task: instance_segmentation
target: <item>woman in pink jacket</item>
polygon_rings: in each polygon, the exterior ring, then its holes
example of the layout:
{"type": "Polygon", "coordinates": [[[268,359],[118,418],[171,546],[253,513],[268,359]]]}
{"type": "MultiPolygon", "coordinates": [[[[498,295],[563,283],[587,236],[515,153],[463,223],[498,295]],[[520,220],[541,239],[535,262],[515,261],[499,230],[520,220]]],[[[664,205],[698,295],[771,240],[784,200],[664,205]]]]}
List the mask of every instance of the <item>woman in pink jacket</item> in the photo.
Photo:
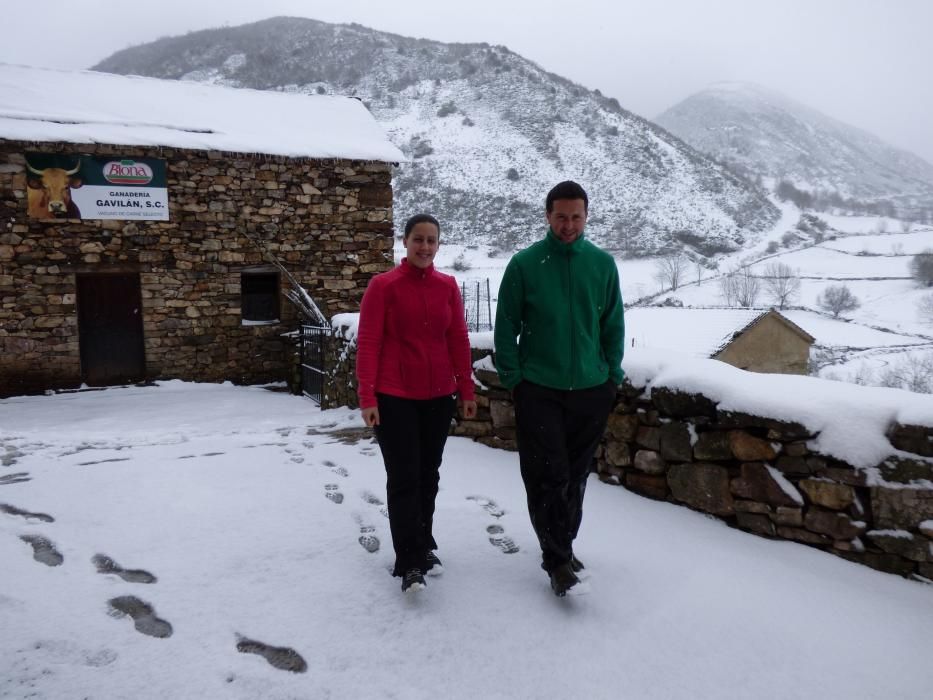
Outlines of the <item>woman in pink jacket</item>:
{"type": "Polygon", "coordinates": [[[424,573],[439,574],[442,568],[432,530],[441,459],[458,397],[463,418],[476,417],[476,404],[471,372],[471,353],[460,290],[454,278],[434,270],[433,261],[439,246],[439,222],[430,215],[418,214],[407,221],[404,234],[405,258],[392,270],[375,276],[370,282],[362,300],[358,335],[357,374],[359,401],[364,422],[374,428],[387,472],[387,497],[391,532],[396,556],[393,574],[402,578],[402,591],[415,591],[425,586],[424,573]]]}

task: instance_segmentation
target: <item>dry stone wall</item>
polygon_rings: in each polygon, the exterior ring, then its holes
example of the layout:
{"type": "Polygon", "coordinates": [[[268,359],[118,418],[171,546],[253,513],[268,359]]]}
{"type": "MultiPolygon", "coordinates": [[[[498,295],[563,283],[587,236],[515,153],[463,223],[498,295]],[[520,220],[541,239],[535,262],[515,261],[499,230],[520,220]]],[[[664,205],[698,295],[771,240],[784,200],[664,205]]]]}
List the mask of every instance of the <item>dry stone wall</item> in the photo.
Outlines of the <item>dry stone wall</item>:
{"type": "MultiPolygon", "coordinates": [[[[887,572],[933,581],[933,427],[892,425],[887,435],[897,453],[872,469],[860,469],[810,449],[815,436],[800,424],[723,410],[707,397],[654,388],[649,397],[626,381],[620,392],[596,460],[600,479],[654,499],[677,503],[715,516],[736,527],[765,537],[796,541],[887,572]]],[[[494,370],[476,369],[484,400],[476,421],[461,422],[453,432],[493,446],[515,449],[514,414],[509,394],[502,389],[494,370]]]]}
{"type": "Polygon", "coordinates": [[[76,304],[76,273],[137,272],[140,278],[147,378],[179,378],[188,380],[254,382],[286,379],[291,374],[293,349],[282,334],[295,328],[295,313],[282,298],[280,324],[242,325],[239,275],[245,269],[266,263],[261,247],[276,257],[305,287],[326,315],[357,310],[369,277],[392,266],[392,197],[390,164],[354,161],[301,159],[163,148],[53,143],[40,144],[0,140],[0,395],[71,386],[81,382],[76,304]],[[170,221],[31,220],[27,218],[25,152],[76,153],[105,156],[164,158],[167,162],[170,221]]]}

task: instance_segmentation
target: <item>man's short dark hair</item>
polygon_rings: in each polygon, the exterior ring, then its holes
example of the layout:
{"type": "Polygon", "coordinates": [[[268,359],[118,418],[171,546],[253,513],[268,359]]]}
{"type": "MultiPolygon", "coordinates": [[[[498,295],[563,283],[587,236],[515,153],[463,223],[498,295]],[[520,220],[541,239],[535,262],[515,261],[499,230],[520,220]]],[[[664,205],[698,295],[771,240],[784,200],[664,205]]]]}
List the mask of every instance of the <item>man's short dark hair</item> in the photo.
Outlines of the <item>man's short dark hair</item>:
{"type": "Polygon", "coordinates": [[[417,214],[408,219],[404,228],[404,236],[406,239],[415,226],[420,223],[431,223],[438,229],[438,236],[440,233],[440,226],[438,220],[434,217],[428,214],[422,214],[417,214]]]}
{"type": "Polygon", "coordinates": [[[546,210],[549,214],[553,208],[553,203],[555,200],[576,199],[583,199],[585,211],[588,211],[588,198],[586,193],[582,186],[575,182],[567,180],[559,183],[552,188],[547,195],[546,200],[546,210]]]}

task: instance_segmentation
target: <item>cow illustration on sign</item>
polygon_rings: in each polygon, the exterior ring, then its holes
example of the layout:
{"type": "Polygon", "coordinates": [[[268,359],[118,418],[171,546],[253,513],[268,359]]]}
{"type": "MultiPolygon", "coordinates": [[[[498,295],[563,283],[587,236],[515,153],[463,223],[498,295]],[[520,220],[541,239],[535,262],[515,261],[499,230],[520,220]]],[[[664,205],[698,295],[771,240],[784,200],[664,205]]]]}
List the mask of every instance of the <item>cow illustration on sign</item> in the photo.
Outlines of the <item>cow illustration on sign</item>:
{"type": "Polygon", "coordinates": [[[63,168],[51,167],[40,169],[33,167],[27,160],[26,165],[29,172],[27,179],[28,203],[28,215],[33,218],[62,218],[81,219],[81,214],[77,205],[71,199],[71,189],[81,188],[83,181],[77,174],[81,166],[80,158],[73,169],[67,170],[63,168]]]}

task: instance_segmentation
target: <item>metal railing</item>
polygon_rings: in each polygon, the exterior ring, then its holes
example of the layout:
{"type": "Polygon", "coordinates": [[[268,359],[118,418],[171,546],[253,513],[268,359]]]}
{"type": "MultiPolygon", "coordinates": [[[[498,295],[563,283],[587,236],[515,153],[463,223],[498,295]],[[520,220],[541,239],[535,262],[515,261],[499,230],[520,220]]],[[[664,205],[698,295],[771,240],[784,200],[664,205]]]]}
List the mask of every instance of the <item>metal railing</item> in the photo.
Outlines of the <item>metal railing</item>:
{"type": "Polygon", "coordinates": [[[301,325],[300,330],[300,359],[301,385],[302,393],[320,406],[322,402],[325,376],[324,347],[325,339],[331,332],[331,328],[324,326],[301,325]]]}

